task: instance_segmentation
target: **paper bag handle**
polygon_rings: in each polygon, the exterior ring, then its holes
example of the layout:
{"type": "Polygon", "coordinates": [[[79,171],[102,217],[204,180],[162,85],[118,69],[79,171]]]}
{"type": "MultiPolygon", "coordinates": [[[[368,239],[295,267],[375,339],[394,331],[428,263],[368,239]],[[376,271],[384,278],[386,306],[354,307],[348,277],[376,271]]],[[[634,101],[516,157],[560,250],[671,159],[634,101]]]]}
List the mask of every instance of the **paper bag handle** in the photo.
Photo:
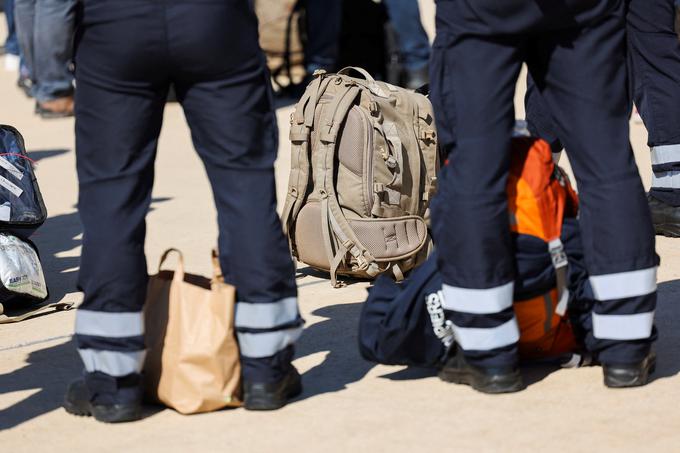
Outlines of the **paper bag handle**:
{"type": "Polygon", "coordinates": [[[224,283],[224,278],[219,260],[219,255],[217,250],[214,247],[212,250],[211,256],[213,268],[213,282],[224,283]]]}
{"type": "Polygon", "coordinates": [[[165,261],[172,252],[176,252],[178,255],[178,263],[177,268],[174,272],[173,279],[182,280],[184,279],[184,264],[183,255],[181,251],[175,248],[168,248],[162,255],[159,261],[158,271],[160,274],[161,268],[165,261]]]}

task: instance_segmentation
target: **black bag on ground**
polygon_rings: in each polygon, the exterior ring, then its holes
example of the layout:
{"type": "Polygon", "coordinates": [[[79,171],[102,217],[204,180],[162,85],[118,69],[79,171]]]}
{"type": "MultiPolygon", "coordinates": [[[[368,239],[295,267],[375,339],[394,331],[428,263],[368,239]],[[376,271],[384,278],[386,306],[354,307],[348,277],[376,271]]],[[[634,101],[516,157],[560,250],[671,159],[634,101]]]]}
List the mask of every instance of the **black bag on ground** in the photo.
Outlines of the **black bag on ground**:
{"type": "Polygon", "coordinates": [[[23,138],[17,129],[7,125],[0,125],[0,231],[9,232],[22,238],[27,238],[47,219],[47,211],[33,169],[33,163],[26,153],[23,138]]]}
{"type": "Polygon", "coordinates": [[[414,270],[407,279],[399,283],[384,275],[380,276],[369,290],[368,298],[363,306],[359,327],[359,347],[361,355],[367,360],[382,364],[432,367],[437,366],[444,357],[447,348],[454,340],[451,322],[446,320],[442,304],[443,298],[441,293],[442,279],[437,267],[435,251],[427,260],[414,270]]]}

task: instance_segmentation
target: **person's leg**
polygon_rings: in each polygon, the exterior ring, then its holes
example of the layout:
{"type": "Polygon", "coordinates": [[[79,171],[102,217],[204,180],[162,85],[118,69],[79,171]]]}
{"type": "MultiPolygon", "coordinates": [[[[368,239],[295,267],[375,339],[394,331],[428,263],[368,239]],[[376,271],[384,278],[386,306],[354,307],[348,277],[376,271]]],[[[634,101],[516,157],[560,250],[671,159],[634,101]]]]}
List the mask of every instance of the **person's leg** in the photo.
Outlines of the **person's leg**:
{"type": "Polygon", "coordinates": [[[430,53],[430,45],[428,37],[422,25],[419,7],[417,0],[384,0],[390,20],[394,27],[397,36],[397,40],[405,72],[405,85],[409,88],[418,88],[428,82],[427,76],[430,53]]]}
{"type": "Polygon", "coordinates": [[[650,192],[650,204],[653,220],[657,233],[675,237],[680,237],[680,42],[673,28],[674,8],[673,0],[630,0],[627,18],[627,31],[629,50],[629,61],[635,102],[649,134],[648,141],[651,151],[653,177],[650,192]]]}
{"type": "MultiPolygon", "coordinates": [[[[594,342],[592,346],[605,367],[631,366],[645,362],[654,338],[653,326],[656,297],[656,269],[658,258],[654,250],[654,238],[649,209],[629,141],[628,119],[630,108],[627,85],[625,36],[623,8],[621,4],[584,27],[544,33],[533,42],[528,63],[533,79],[555,121],[555,130],[564,144],[577,179],[581,203],[579,216],[590,284],[597,302],[592,314],[594,342]]],[[[647,382],[645,376],[639,383],[647,382]]]]}
{"type": "Polygon", "coordinates": [[[15,0],[4,0],[4,12],[6,17],[7,27],[7,37],[5,43],[5,52],[12,55],[19,56],[19,45],[16,32],[14,14],[15,0]]]}
{"type": "MultiPolygon", "coordinates": [[[[169,36],[178,62],[174,82],[191,130],[194,144],[205,165],[212,187],[218,214],[220,258],[227,280],[236,286],[238,296],[235,323],[240,349],[244,383],[246,409],[276,408],[259,406],[253,402],[253,384],[276,386],[298,376],[291,364],[294,343],[302,331],[302,320],[298,311],[294,266],[276,209],[274,169],[278,140],[270,86],[263,56],[257,44],[257,30],[252,12],[229,4],[217,4],[197,6],[180,3],[171,7],[169,30],[179,30],[169,36]],[[181,30],[191,28],[200,23],[203,31],[188,38],[181,30]]],[[[284,405],[287,397],[278,402],[284,405]]]]}
{"type": "MultiPolygon", "coordinates": [[[[30,85],[34,85],[33,75],[34,63],[34,48],[35,16],[36,0],[15,0],[15,25],[23,66],[30,81],[30,85]]],[[[33,93],[31,88],[31,95],[33,93]]]]}
{"type": "Polygon", "coordinates": [[[550,144],[554,158],[558,158],[563,146],[555,130],[555,122],[543,99],[541,98],[541,94],[529,73],[527,77],[527,90],[524,98],[526,115],[527,128],[532,136],[538,137],[546,141],[550,144]]]}
{"type": "Polygon", "coordinates": [[[307,73],[311,74],[318,69],[324,69],[328,71],[336,71],[339,49],[339,41],[342,22],[342,0],[306,0],[307,26],[307,42],[305,50],[305,65],[307,73]]]}
{"type": "MultiPolygon", "coordinates": [[[[75,339],[85,366],[86,389],[95,408],[127,405],[131,412],[117,413],[124,420],[137,417],[141,395],[140,378],[145,351],[142,309],[146,297],[147,269],[144,252],[145,218],[150,201],[154,172],[153,164],[169,82],[164,73],[163,15],[155,10],[160,7],[151,2],[127,3],[117,6],[116,2],[92,2],[85,6],[82,30],[77,43],[76,70],[78,81],[76,112],[76,149],[79,196],[78,206],[83,229],[83,243],[78,283],[85,296],[76,316],[75,339]]],[[[66,408],[79,413],[83,388],[81,382],[70,387],[66,408]]],[[[99,420],[110,421],[111,412],[101,411],[93,413],[99,420]]]]}
{"type": "Polygon", "coordinates": [[[35,93],[36,100],[40,106],[44,106],[45,110],[70,113],[73,107],[69,99],[73,94],[73,77],[70,67],[72,56],[76,0],[37,0],[35,17],[34,54],[34,61],[33,76],[37,83],[35,93]],[[65,102],[55,103],[56,100],[67,98],[65,102]]]}
{"type": "Polygon", "coordinates": [[[439,250],[439,266],[443,276],[445,308],[451,311],[456,339],[469,363],[487,369],[516,367],[517,362],[517,344],[519,333],[512,305],[513,297],[514,263],[507,205],[506,185],[510,162],[510,144],[514,121],[513,95],[522,60],[522,39],[510,35],[502,37],[475,37],[465,33],[465,15],[456,8],[463,2],[440,2],[437,11],[437,31],[430,68],[431,94],[441,143],[448,155],[449,163],[441,172],[438,193],[432,204],[433,234],[439,250]]]}

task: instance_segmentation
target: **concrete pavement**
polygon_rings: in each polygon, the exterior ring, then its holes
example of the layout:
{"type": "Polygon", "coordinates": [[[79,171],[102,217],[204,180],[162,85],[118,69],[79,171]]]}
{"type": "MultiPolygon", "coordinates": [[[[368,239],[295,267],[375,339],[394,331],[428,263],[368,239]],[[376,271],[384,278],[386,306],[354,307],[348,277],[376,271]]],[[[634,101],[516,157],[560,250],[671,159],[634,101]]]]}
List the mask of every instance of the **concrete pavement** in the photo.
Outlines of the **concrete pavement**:
{"type": "MultiPolygon", "coordinates": [[[[80,366],[71,337],[75,312],[56,313],[15,324],[0,326],[0,452],[40,451],[45,452],[92,448],[102,452],[173,451],[334,452],[361,451],[378,452],[425,451],[636,451],[678,451],[680,443],[680,331],[680,240],[658,238],[657,249],[663,261],[659,273],[658,346],[659,364],[653,382],[644,388],[620,391],[603,388],[600,368],[554,371],[534,367],[525,371],[529,387],[517,395],[485,396],[465,387],[442,383],[429,371],[373,365],[360,358],[356,344],[357,319],[368,283],[356,283],[338,291],[331,288],[327,280],[302,267],[299,272],[300,305],[308,325],[298,345],[295,364],[303,374],[305,390],[302,396],[281,411],[257,414],[240,409],[186,417],[169,410],[152,411],[142,422],[113,426],[67,415],[59,406],[68,380],[78,375],[80,366]]],[[[14,125],[24,134],[31,157],[38,160],[37,175],[51,217],[34,238],[40,249],[53,300],[79,301],[81,297],[74,287],[82,234],[75,206],[77,197],[74,157],[73,119],[42,121],[32,114],[33,104],[14,87],[15,75],[0,71],[0,122],[14,125]]],[[[170,246],[183,250],[189,270],[210,275],[210,250],[216,242],[215,210],[204,170],[194,151],[180,106],[168,104],[159,147],[153,208],[148,217],[147,253],[150,272],[155,272],[160,254],[170,246]]],[[[278,109],[281,143],[277,165],[279,200],[285,191],[289,160],[287,129],[291,106],[278,109]]],[[[649,184],[649,157],[642,125],[632,124],[632,139],[645,184],[649,184]]]]}

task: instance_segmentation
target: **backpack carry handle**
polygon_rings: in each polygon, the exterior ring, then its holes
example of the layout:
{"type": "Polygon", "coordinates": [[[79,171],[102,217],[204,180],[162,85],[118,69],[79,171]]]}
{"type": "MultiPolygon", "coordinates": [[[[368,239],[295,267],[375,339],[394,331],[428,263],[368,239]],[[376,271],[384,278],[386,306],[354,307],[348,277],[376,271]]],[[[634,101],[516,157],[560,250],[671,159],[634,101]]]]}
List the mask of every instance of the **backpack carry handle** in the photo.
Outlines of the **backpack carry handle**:
{"type": "Polygon", "coordinates": [[[338,71],[337,74],[342,75],[349,75],[353,71],[357,73],[361,74],[362,78],[371,83],[372,84],[376,83],[375,79],[374,79],[369,72],[362,68],[353,66],[348,66],[338,71]]]}

